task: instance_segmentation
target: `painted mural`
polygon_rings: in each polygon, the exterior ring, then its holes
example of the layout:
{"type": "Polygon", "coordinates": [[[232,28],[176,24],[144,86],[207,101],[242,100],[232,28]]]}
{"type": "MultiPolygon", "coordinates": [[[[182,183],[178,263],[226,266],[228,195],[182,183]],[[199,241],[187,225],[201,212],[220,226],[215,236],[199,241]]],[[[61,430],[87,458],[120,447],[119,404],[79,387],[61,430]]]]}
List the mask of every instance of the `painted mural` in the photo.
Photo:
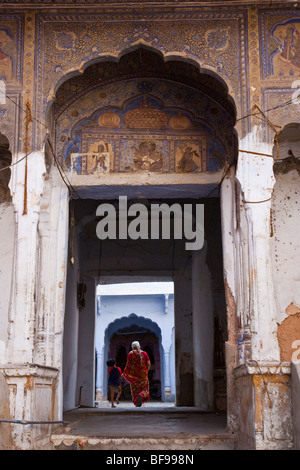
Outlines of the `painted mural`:
{"type": "Polygon", "coordinates": [[[21,72],[21,49],[22,39],[21,35],[22,31],[22,24],[20,16],[10,15],[4,16],[0,16],[0,79],[5,81],[7,83],[19,81],[21,72]]]}
{"type": "MultiPolygon", "coordinates": [[[[300,12],[296,9],[292,10],[284,9],[273,10],[261,9],[259,12],[259,25],[261,68],[261,77],[264,82],[264,86],[262,86],[261,105],[262,109],[271,110],[268,116],[273,123],[282,127],[291,122],[299,122],[299,105],[293,97],[295,90],[299,89],[300,67],[300,12]]],[[[267,124],[262,124],[264,138],[269,141],[274,140],[274,133],[267,124]]]]}
{"type": "Polygon", "coordinates": [[[229,157],[233,158],[232,147],[232,129],[229,124],[226,132],[222,134],[223,142],[217,135],[218,125],[225,127],[226,112],[215,108],[215,103],[210,104],[210,100],[199,92],[162,81],[148,81],[132,80],[125,83],[110,84],[102,89],[91,92],[91,96],[84,95],[79,101],[75,102],[60,117],[57,122],[57,149],[66,169],[82,175],[103,175],[111,172],[196,173],[221,170],[229,157]],[[190,110],[179,108],[175,97],[179,98],[178,89],[181,89],[180,102],[189,105],[190,110]],[[100,101],[100,95],[105,109],[96,109],[100,101]],[[112,100],[118,105],[110,108],[106,105],[112,100]],[[145,89],[151,90],[151,94],[138,92],[145,89]],[[184,100],[184,90],[188,94],[184,100]],[[80,108],[81,114],[75,111],[80,108]],[[73,127],[72,132],[67,131],[73,127]],[[76,122],[79,116],[81,120],[76,122]]]}
{"type": "Polygon", "coordinates": [[[10,56],[5,51],[7,44],[12,41],[12,36],[7,28],[0,28],[0,75],[1,79],[4,79],[10,81],[12,78],[12,60],[10,56]]]}
{"type": "Polygon", "coordinates": [[[300,76],[300,14],[292,16],[290,12],[278,12],[275,16],[274,12],[266,14],[263,11],[260,17],[261,51],[263,62],[263,74],[264,78],[277,78],[275,79],[290,78],[300,76]]]}
{"type": "Polygon", "coordinates": [[[300,73],[300,19],[289,20],[282,24],[277,24],[272,32],[272,36],[278,44],[278,50],[274,54],[272,58],[272,71],[275,76],[284,73],[284,67],[291,72],[292,70],[296,73],[300,73]]]}
{"type": "Polygon", "coordinates": [[[20,117],[18,107],[21,101],[20,92],[22,88],[22,70],[23,24],[23,15],[5,14],[7,15],[0,15],[0,130],[8,139],[12,153],[14,153],[19,144],[18,139],[18,126],[20,117]]]}

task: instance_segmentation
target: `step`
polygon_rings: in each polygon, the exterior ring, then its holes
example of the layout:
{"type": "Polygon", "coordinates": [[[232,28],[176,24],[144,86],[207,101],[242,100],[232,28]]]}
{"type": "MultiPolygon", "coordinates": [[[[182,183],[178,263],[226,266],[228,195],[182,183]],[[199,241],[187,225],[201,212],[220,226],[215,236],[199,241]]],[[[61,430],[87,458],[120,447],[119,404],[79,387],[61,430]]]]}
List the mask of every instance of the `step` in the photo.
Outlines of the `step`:
{"type": "Polygon", "coordinates": [[[64,414],[65,425],[56,427],[52,432],[51,440],[55,449],[60,450],[72,450],[76,449],[99,450],[207,450],[217,449],[224,450],[233,450],[236,445],[236,436],[232,433],[228,432],[226,428],[226,416],[213,413],[206,413],[194,408],[166,408],[162,407],[142,408],[125,408],[92,409],[78,409],[64,414]]]}
{"type": "Polygon", "coordinates": [[[94,437],[89,437],[82,435],[72,435],[57,434],[50,436],[55,450],[113,450],[118,451],[127,450],[138,450],[162,451],[169,450],[185,451],[192,450],[234,450],[236,447],[236,441],[235,437],[228,435],[211,435],[178,437],[174,438],[169,437],[165,438],[156,438],[150,437],[138,438],[134,437],[128,438],[124,437],[120,438],[94,437]]]}

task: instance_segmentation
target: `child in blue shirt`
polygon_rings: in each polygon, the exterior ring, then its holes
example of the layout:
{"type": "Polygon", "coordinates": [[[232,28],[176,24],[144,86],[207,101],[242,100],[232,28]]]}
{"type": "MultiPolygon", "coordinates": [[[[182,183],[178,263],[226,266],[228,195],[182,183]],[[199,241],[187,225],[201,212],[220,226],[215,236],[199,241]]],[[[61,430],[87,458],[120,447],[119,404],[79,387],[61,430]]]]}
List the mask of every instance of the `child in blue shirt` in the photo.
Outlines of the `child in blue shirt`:
{"type": "Polygon", "coordinates": [[[108,371],[109,378],[108,380],[108,384],[110,387],[110,393],[111,407],[116,407],[114,404],[114,400],[115,390],[117,387],[118,393],[116,399],[116,403],[119,404],[119,399],[121,395],[122,391],[121,383],[120,379],[122,374],[122,370],[118,367],[117,367],[114,359],[109,359],[106,363],[109,368],[108,371]]]}

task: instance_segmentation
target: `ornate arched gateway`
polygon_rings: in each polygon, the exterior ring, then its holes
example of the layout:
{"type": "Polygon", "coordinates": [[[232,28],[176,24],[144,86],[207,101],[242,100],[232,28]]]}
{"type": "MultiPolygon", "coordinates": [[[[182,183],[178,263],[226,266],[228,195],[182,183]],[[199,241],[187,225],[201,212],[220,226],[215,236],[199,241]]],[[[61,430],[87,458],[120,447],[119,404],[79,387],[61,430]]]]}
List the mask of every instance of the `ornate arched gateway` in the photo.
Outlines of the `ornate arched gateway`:
{"type": "MultiPolygon", "coordinates": [[[[227,338],[225,298],[222,268],[221,225],[219,203],[219,185],[226,172],[236,163],[236,141],[233,129],[235,111],[224,84],[212,75],[201,74],[197,65],[173,58],[165,61],[159,52],[143,47],[135,47],[117,61],[110,59],[87,66],[84,72],[67,80],[57,91],[51,120],[55,137],[55,151],[57,162],[68,177],[73,190],[69,225],[70,235],[65,324],[74,323],[73,298],[78,282],[86,285],[91,300],[95,297],[95,283],[114,275],[119,281],[132,276],[142,279],[167,277],[174,280],[179,293],[175,301],[177,356],[176,362],[177,406],[199,406],[206,410],[215,409],[216,405],[224,411],[226,392],[224,350],[224,342],[227,338]],[[141,235],[139,240],[102,240],[97,239],[97,208],[102,201],[113,203],[120,221],[121,209],[117,198],[128,197],[128,208],[134,209],[137,200],[150,210],[153,204],[178,204],[184,208],[186,202],[195,207],[197,202],[205,205],[206,241],[202,256],[184,249],[183,240],[167,239],[155,240],[141,235]],[[71,274],[79,270],[75,284],[71,274]]],[[[80,387],[82,403],[94,404],[93,387],[87,390],[88,379],[74,369],[72,378],[70,363],[74,363],[77,351],[70,351],[70,331],[76,336],[76,329],[65,327],[65,391],[65,407],[69,408],[78,404],[69,397],[78,395],[78,391],[70,391],[80,387]]],[[[93,353],[90,349],[89,358],[81,352],[78,361],[82,370],[89,370],[93,378],[93,353]]],[[[82,309],[90,309],[93,301],[88,299],[82,309]]],[[[81,325],[79,317],[79,329],[87,337],[86,326],[81,325]]],[[[93,333],[92,318],[89,336],[93,333]]]]}
{"type": "MultiPolygon", "coordinates": [[[[299,10],[294,4],[262,8],[242,2],[237,6],[210,8],[203,2],[195,7],[177,2],[172,11],[162,3],[150,7],[133,1],[113,11],[98,4],[91,10],[59,9],[34,9],[32,2],[2,12],[0,21],[1,45],[0,78],[5,81],[8,100],[0,108],[1,133],[9,140],[13,163],[9,185],[12,202],[7,202],[14,241],[10,254],[2,259],[11,267],[9,297],[0,313],[7,325],[0,338],[1,386],[5,417],[11,419],[62,420],[65,387],[75,393],[68,395],[71,404],[75,404],[77,370],[91,372],[94,355],[93,340],[93,315],[84,315],[95,308],[95,285],[100,275],[108,279],[118,271],[119,281],[128,279],[132,261],[136,278],[151,278],[159,259],[159,270],[167,279],[174,276],[176,313],[176,378],[179,406],[187,399],[206,409],[212,409],[216,402],[214,395],[216,360],[226,369],[228,429],[237,432],[240,448],[292,448],[297,423],[292,425],[291,368],[290,355],[281,351],[282,339],[278,326],[286,319],[297,319],[300,302],[291,252],[289,270],[284,269],[271,249],[275,223],[271,216],[274,175],[273,142],[277,143],[279,126],[299,122],[299,109],[295,92],[299,75],[299,10]],[[174,256],[167,256],[171,244],[149,247],[111,244],[100,247],[95,235],[97,201],[114,197],[128,194],[131,200],[178,200],[181,204],[203,200],[210,216],[205,225],[209,233],[204,248],[188,258],[180,243],[174,245],[174,256]],[[277,269],[288,288],[289,298],[279,295],[274,273],[277,269]],[[79,355],[83,335],[90,340],[90,349],[79,355]],[[85,250],[79,251],[80,241],[85,239],[85,250]]],[[[47,424],[23,430],[13,423],[5,437],[16,448],[48,447],[51,430],[47,424]]],[[[8,227],[6,215],[1,221],[8,227]]],[[[293,168],[293,179],[299,173],[293,168]]]]}

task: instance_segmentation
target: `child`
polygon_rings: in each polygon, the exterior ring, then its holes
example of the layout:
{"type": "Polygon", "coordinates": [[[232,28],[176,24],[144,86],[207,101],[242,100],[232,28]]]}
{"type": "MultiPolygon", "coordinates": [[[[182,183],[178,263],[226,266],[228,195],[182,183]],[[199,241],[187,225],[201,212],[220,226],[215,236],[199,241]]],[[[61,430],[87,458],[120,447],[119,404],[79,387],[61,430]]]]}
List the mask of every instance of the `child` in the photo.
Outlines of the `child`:
{"type": "Polygon", "coordinates": [[[119,399],[121,395],[122,391],[121,385],[120,382],[120,378],[122,374],[122,370],[118,367],[116,365],[115,360],[111,359],[110,359],[105,363],[109,366],[108,373],[109,377],[108,384],[110,388],[111,407],[115,408],[114,401],[114,397],[115,389],[117,386],[118,392],[118,394],[116,398],[116,403],[119,404],[119,399]]]}

